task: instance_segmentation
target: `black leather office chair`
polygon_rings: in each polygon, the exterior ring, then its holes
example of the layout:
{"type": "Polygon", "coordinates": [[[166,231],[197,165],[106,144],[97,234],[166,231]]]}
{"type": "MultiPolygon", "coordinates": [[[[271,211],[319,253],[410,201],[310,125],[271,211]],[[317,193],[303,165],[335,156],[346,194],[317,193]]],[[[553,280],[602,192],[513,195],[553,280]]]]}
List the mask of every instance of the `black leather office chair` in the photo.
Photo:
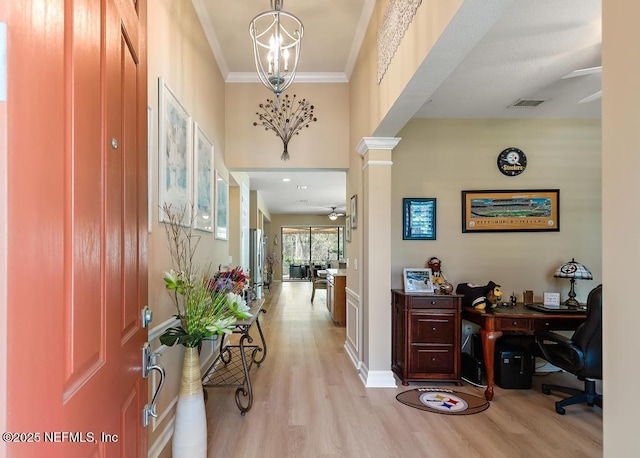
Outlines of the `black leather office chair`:
{"type": "Polygon", "coordinates": [[[587,319],[576,330],[570,339],[552,331],[535,331],[535,337],[545,359],[553,365],[575,374],[580,380],[584,380],[585,386],[583,391],[563,386],[543,384],[542,389],[543,393],[548,395],[553,391],[558,391],[573,395],[555,403],[555,408],[557,413],[564,415],[566,406],[581,403],[586,403],[590,406],[596,405],[602,408],[602,395],[597,393],[595,380],[602,380],[602,285],[599,285],[589,293],[587,301],[587,319]]]}

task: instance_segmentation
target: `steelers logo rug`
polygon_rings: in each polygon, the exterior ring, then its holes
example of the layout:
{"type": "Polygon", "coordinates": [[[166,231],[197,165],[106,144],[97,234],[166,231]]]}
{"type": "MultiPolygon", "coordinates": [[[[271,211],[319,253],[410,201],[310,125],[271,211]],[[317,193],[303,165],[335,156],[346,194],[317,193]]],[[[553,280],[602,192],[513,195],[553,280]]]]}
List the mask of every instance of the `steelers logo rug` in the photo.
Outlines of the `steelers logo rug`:
{"type": "Polygon", "coordinates": [[[469,394],[446,389],[436,388],[421,388],[403,392],[397,395],[396,399],[402,403],[411,407],[431,412],[450,415],[468,415],[478,413],[486,410],[489,406],[489,402],[483,398],[469,394]]]}

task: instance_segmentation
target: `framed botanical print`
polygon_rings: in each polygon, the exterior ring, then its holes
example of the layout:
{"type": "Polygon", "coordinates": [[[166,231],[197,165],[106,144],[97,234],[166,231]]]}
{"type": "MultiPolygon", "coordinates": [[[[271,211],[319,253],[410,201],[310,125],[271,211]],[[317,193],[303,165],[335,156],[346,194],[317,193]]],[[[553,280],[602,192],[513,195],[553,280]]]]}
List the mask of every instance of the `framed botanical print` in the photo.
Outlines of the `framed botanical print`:
{"type": "MultiPolygon", "coordinates": [[[[159,161],[159,207],[162,209],[169,205],[174,211],[184,215],[182,224],[188,227],[191,223],[192,182],[192,136],[191,117],[167,85],[163,78],[159,78],[159,143],[158,147],[159,161]]],[[[159,211],[159,219],[162,223],[167,221],[166,211],[159,211]]]]}
{"type": "Polygon", "coordinates": [[[228,240],[228,183],[218,172],[216,175],[216,189],[215,232],[215,238],[223,240],[228,240]]]}
{"type": "Polygon", "coordinates": [[[214,217],[213,213],[214,203],[214,192],[213,145],[201,129],[199,125],[194,122],[194,161],[195,165],[194,178],[194,228],[202,231],[213,232],[214,217]]]}

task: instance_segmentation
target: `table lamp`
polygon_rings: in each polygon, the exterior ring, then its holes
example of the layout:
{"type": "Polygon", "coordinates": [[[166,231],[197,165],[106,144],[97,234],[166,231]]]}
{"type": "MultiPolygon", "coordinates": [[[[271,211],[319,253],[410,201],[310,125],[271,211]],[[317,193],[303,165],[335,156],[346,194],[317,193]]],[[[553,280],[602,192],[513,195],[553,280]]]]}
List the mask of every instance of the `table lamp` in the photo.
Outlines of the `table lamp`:
{"type": "Polygon", "coordinates": [[[559,278],[569,278],[571,283],[568,296],[570,297],[564,302],[565,305],[570,306],[578,307],[580,306],[579,302],[575,299],[576,295],[574,289],[575,280],[578,279],[585,280],[589,280],[593,279],[593,276],[589,269],[572,258],[571,261],[563,264],[558,268],[554,274],[554,277],[559,278]]]}

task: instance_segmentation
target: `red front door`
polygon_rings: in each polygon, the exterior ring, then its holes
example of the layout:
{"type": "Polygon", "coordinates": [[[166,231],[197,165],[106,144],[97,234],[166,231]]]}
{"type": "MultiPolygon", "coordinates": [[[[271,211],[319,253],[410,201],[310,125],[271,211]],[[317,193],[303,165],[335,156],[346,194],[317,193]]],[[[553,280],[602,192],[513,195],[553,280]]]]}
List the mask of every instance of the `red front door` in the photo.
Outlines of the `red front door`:
{"type": "Polygon", "coordinates": [[[141,457],[147,454],[146,431],[142,425],[142,411],[147,399],[147,383],[141,376],[141,349],[148,336],[141,324],[141,310],[147,299],[146,236],[147,232],[146,67],[146,0],[22,0],[8,2],[7,13],[7,248],[7,428],[13,434],[7,447],[9,457],[141,457]]]}

